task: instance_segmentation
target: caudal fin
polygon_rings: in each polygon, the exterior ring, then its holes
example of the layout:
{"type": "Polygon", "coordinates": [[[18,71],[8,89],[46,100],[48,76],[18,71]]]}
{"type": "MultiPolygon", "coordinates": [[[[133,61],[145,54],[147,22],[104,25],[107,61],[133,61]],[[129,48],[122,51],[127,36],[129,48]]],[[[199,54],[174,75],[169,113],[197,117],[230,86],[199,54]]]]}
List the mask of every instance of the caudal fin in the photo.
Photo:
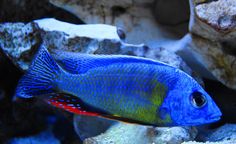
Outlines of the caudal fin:
{"type": "Polygon", "coordinates": [[[58,77],[61,72],[60,68],[51,56],[45,47],[42,45],[31,65],[29,69],[25,75],[21,78],[18,84],[16,91],[16,96],[18,97],[29,98],[35,96],[41,95],[48,94],[52,93],[54,91],[55,85],[54,83],[56,78],[58,77]]]}

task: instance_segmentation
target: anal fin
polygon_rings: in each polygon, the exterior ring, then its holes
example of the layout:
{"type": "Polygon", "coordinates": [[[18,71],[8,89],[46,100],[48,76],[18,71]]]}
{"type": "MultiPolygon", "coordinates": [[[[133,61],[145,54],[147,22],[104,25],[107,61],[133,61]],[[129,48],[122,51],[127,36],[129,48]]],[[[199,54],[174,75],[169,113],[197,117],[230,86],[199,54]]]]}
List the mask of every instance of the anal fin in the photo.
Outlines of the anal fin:
{"type": "Polygon", "coordinates": [[[77,97],[63,94],[55,94],[50,96],[45,99],[48,103],[54,106],[65,110],[76,114],[90,116],[97,116],[101,115],[95,112],[90,112],[83,109],[80,104],[81,102],[82,101],[78,98],[77,97]]]}

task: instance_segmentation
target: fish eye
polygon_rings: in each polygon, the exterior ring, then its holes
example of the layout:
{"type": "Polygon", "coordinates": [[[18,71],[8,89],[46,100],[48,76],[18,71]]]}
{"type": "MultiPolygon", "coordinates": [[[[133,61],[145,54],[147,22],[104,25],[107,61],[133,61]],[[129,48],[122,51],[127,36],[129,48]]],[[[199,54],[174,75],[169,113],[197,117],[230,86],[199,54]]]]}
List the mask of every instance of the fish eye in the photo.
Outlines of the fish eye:
{"type": "Polygon", "coordinates": [[[202,108],[204,105],[205,107],[205,105],[207,102],[206,98],[202,93],[198,92],[193,92],[191,98],[192,105],[197,108],[202,108]]]}

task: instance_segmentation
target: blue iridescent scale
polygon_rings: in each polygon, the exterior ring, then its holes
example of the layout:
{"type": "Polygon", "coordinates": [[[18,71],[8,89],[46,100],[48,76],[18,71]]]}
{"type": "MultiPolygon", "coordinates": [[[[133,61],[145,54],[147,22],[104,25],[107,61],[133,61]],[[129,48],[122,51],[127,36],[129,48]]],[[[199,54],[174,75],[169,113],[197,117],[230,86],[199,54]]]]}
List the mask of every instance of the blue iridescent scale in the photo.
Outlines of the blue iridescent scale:
{"type": "MultiPolygon", "coordinates": [[[[87,104],[92,106],[96,106],[96,108],[105,110],[106,112],[121,116],[128,117],[132,116],[139,108],[147,109],[152,107],[156,107],[156,111],[160,105],[154,104],[151,100],[154,90],[157,86],[163,82],[162,78],[164,74],[158,71],[164,65],[157,65],[142,63],[115,63],[107,66],[102,66],[90,69],[86,72],[81,74],[74,74],[68,73],[62,74],[60,78],[61,83],[58,84],[58,89],[62,90],[63,92],[68,93],[75,95],[81,99],[87,104]]],[[[156,116],[156,112],[154,113],[149,113],[156,116]]]]}

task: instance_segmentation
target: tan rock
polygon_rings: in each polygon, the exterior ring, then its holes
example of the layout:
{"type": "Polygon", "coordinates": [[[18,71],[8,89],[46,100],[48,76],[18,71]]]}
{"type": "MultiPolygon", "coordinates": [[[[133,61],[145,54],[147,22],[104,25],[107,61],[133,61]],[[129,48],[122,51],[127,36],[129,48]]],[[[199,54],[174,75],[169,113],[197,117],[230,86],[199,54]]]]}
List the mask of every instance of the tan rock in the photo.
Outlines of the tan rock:
{"type": "Polygon", "coordinates": [[[220,81],[228,87],[236,89],[236,57],[225,53],[222,49],[222,45],[218,42],[214,42],[196,35],[192,35],[192,40],[191,38],[190,46],[192,49],[194,53],[196,59],[204,66],[220,81]]]}
{"type": "Polygon", "coordinates": [[[230,41],[235,40],[236,36],[236,0],[222,0],[214,1],[206,3],[205,4],[203,0],[201,4],[197,4],[196,0],[190,0],[191,10],[190,30],[191,32],[213,41],[230,41]]]}
{"type": "Polygon", "coordinates": [[[190,0],[191,12],[191,18],[189,28],[190,26],[190,32],[192,33],[191,37],[190,46],[194,53],[197,60],[209,71],[214,75],[214,77],[230,88],[236,89],[236,28],[236,0],[226,0],[210,1],[210,2],[202,0],[203,1],[195,0],[190,0]]]}

